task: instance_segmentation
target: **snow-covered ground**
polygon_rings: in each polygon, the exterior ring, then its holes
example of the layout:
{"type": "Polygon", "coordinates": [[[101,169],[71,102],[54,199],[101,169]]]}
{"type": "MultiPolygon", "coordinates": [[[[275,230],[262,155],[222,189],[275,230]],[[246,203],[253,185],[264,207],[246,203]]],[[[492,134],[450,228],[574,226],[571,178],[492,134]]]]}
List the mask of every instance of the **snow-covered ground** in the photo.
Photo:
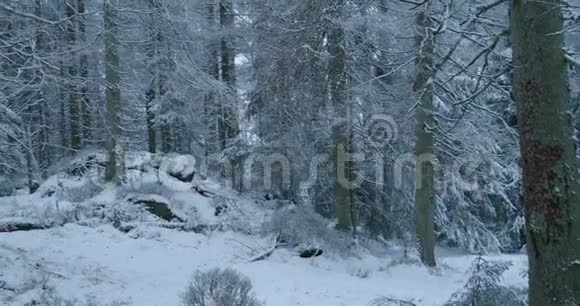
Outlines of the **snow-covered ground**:
{"type": "MultiPolygon", "coordinates": [[[[0,234],[0,248],[3,256],[10,252],[14,261],[25,258],[50,274],[49,284],[54,285],[59,293],[65,297],[81,298],[92,295],[102,302],[124,301],[134,305],[179,305],[180,296],[195,270],[217,267],[233,267],[252,278],[257,296],[269,305],[366,305],[373,299],[380,296],[389,296],[411,301],[419,305],[440,305],[448,299],[452,293],[462,287],[467,278],[466,271],[475,256],[444,255],[439,258],[441,268],[431,273],[424,267],[411,264],[389,265],[393,257],[368,257],[360,259],[339,259],[322,256],[308,259],[301,258],[286,250],[278,250],[266,260],[248,264],[249,248],[244,245],[267,248],[267,241],[230,232],[206,235],[151,228],[131,237],[107,225],[92,228],[75,225],[67,225],[47,230],[0,234]]],[[[511,261],[515,264],[505,275],[504,282],[520,287],[526,286],[525,280],[520,276],[526,265],[525,257],[520,255],[502,255],[491,258],[511,261]]],[[[2,270],[0,278],[20,276],[23,272],[15,265],[2,270]]],[[[10,303],[19,306],[29,300],[30,296],[24,295],[10,303]]]]}
{"type": "MultiPolygon", "coordinates": [[[[358,252],[358,256],[345,257],[325,252],[321,257],[301,258],[290,248],[276,249],[272,255],[264,260],[252,262],[248,260],[272,247],[272,236],[256,233],[260,222],[264,222],[268,211],[248,195],[236,195],[214,183],[203,186],[220,197],[234,199],[239,207],[229,207],[228,213],[218,216],[214,214],[216,202],[166,178],[163,184],[168,185],[154,199],[169,202],[172,210],[188,222],[222,225],[218,231],[183,231],[156,226],[156,221],[140,216],[126,223],[133,225],[132,230],[125,232],[95,217],[94,207],[101,209],[122,203],[140,192],[135,190],[121,192],[109,186],[87,197],[72,196],[79,201],[76,205],[58,194],[87,183],[59,177],[47,181],[36,194],[0,198],[0,223],[27,221],[38,224],[60,214],[67,215],[67,210],[74,212],[74,221],[41,230],[0,233],[0,305],[23,305],[37,299],[48,288],[65,299],[90,300],[98,301],[100,305],[115,303],[119,305],[179,305],[182,294],[195,271],[221,267],[232,267],[252,279],[256,296],[268,305],[276,306],[295,305],[367,305],[375,298],[385,296],[410,301],[418,305],[442,305],[455,292],[463,287],[469,276],[465,273],[476,256],[462,254],[449,250],[438,250],[438,268],[430,270],[411,261],[401,261],[402,250],[394,247],[377,252],[358,252]],[[179,188],[170,188],[175,183],[179,188]]],[[[524,255],[497,255],[485,257],[492,260],[511,261],[514,265],[504,274],[503,283],[523,289],[527,284],[525,274],[527,263],[524,255]]]]}

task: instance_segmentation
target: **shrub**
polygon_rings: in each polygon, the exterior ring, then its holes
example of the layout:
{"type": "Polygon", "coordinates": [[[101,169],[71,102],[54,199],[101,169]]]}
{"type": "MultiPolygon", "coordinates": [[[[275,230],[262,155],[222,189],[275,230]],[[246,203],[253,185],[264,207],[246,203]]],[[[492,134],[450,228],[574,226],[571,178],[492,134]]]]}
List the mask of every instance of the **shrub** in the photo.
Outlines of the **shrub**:
{"type": "Polygon", "coordinates": [[[370,306],[415,306],[417,305],[411,302],[397,299],[389,297],[381,297],[372,301],[369,305],[370,306]]]}
{"type": "Polygon", "coordinates": [[[301,206],[290,205],[274,212],[270,221],[265,224],[263,229],[265,233],[277,233],[289,246],[300,246],[322,248],[325,252],[330,251],[336,251],[340,254],[350,254],[349,243],[353,242],[348,236],[335,230],[332,223],[309,208],[301,206]]]}
{"type": "Polygon", "coordinates": [[[517,306],[527,305],[519,292],[509,287],[503,286],[500,283],[502,274],[511,266],[511,262],[500,262],[488,261],[481,257],[477,257],[471,265],[470,272],[471,275],[463,289],[453,294],[449,301],[444,305],[449,306],[469,306],[473,305],[484,306],[504,305],[517,306]]]}
{"type": "Polygon", "coordinates": [[[0,176],[0,197],[5,197],[13,195],[15,190],[14,183],[8,177],[0,176]]]}
{"type": "Polygon", "coordinates": [[[220,305],[243,306],[261,306],[263,304],[257,300],[252,292],[253,288],[250,279],[231,269],[222,270],[218,268],[205,272],[196,272],[193,280],[187,288],[183,296],[183,304],[187,306],[209,306],[220,305]]]}
{"type": "Polygon", "coordinates": [[[75,203],[79,203],[94,197],[103,191],[103,187],[92,180],[86,180],[82,185],[76,186],[66,187],[63,191],[62,199],[71,202],[75,203]]]}
{"type": "Polygon", "coordinates": [[[96,297],[87,295],[84,299],[71,298],[71,299],[62,297],[56,290],[54,287],[45,284],[42,289],[37,299],[33,299],[30,301],[24,304],[24,306],[126,306],[130,304],[124,301],[114,301],[114,302],[105,304],[98,301],[96,297]]]}

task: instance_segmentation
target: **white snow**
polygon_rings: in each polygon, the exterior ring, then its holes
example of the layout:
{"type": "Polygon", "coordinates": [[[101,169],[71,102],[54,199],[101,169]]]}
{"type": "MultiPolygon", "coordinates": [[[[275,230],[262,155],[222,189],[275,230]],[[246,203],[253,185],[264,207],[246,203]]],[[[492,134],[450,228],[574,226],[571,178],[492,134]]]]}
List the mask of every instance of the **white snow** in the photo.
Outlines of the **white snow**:
{"type": "MultiPolygon", "coordinates": [[[[307,259],[301,258],[291,249],[277,249],[265,260],[250,262],[253,257],[272,248],[272,236],[259,235],[260,224],[265,221],[272,208],[266,203],[261,206],[249,196],[240,195],[211,181],[202,182],[200,187],[217,195],[213,200],[203,196],[182,185],[150,185],[163,187],[161,195],[149,194],[147,188],[133,188],[129,194],[110,185],[90,198],[78,203],[67,201],[67,189],[82,188],[86,182],[57,176],[48,180],[36,194],[0,198],[0,221],[11,222],[27,221],[51,224],[50,219],[66,212],[99,205],[118,207],[132,193],[170,203],[173,212],[195,224],[221,225],[221,230],[202,234],[158,227],[148,219],[138,218],[130,222],[137,227],[127,234],[94,217],[45,230],[0,233],[0,304],[19,306],[38,298],[44,288],[53,288],[62,298],[85,300],[90,296],[101,303],[124,302],[130,305],[149,306],[180,305],[180,296],[196,270],[207,270],[217,267],[232,267],[251,278],[257,297],[272,306],[317,305],[325,306],[352,305],[367,305],[376,298],[384,296],[411,301],[418,305],[441,305],[456,291],[462,288],[468,277],[466,273],[475,256],[438,249],[438,268],[431,271],[419,264],[402,260],[403,249],[394,247],[373,253],[361,249],[358,258],[343,258],[326,252],[321,256],[307,259]],[[228,205],[228,212],[218,216],[214,215],[216,205],[228,205]],[[51,189],[57,190],[53,196],[42,196],[51,189]]],[[[488,256],[493,260],[509,260],[515,264],[505,274],[504,283],[521,288],[528,286],[525,274],[527,264],[525,254],[488,256]]],[[[158,180],[155,173],[146,170],[138,174],[142,181],[154,183],[158,180]]]]}
{"type": "MultiPolygon", "coordinates": [[[[371,300],[380,296],[389,296],[412,301],[418,305],[439,305],[448,299],[452,293],[462,287],[467,278],[466,271],[474,257],[444,254],[439,260],[441,268],[432,273],[420,265],[402,264],[389,267],[389,263],[397,254],[393,254],[380,258],[369,255],[359,259],[344,259],[322,256],[310,259],[303,259],[286,250],[276,250],[268,260],[247,263],[252,254],[247,246],[258,249],[266,249],[270,240],[229,232],[205,235],[155,228],[143,228],[140,238],[134,239],[108,225],[92,228],[72,224],[48,230],[0,234],[0,250],[18,250],[20,253],[9,252],[8,260],[19,262],[20,256],[25,256],[29,262],[55,274],[48,274],[49,282],[65,297],[82,299],[86,295],[97,296],[101,302],[126,301],[133,305],[179,305],[181,294],[196,269],[209,269],[215,267],[232,267],[252,278],[257,296],[269,305],[367,305],[371,300]]],[[[520,287],[525,286],[526,280],[520,275],[526,264],[524,255],[500,255],[492,258],[513,261],[515,265],[505,275],[505,282],[520,287]]],[[[20,260],[20,265],[11,265],[2,268],[2,276],[22,277],[29,272],[20,260]]],[[[14,300],[9,305],[22,305],[26,300],[14,300]]]]}

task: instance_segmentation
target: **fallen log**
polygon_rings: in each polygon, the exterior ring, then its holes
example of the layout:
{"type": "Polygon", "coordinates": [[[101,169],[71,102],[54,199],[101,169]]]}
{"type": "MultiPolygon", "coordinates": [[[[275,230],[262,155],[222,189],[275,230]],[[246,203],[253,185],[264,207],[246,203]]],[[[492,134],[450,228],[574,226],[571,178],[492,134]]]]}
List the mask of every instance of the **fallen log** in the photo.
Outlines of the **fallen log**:
{"type": "Polygon", "coordinates": [[[248,262],[255,262],[259,261],[264,260],[271,256],[277,248],[282,246],[286,244],[285,243],[281,243],[280,236],[278,235],[273,239],[274,241],[272,247],[266,251],[260,254],[259,254],[248,260],[248,262]]]}
{"type": "Polygon", "coordinates": [[[195,186],[191,189],[194,191],[203,196],[207,198],[212,198],[216,196],[216,194],[210,191],[199,188],[201,187],[195,186]]]}
{"type": "Polygon", "coordinates": [[[276,248],[276,246],[273,247],[267,251],[252,258],[247,261],[249,262],[255,262],[267,259],[269,257],[272,255],[276,248]]]}
{"type": "Polygon", "coordinates": [[[0,220],[0,233],[5,233],[21,231],[42,230],[46,228],[45,226],[31,222],[27,221],[9,220],[0,220]]]}
{"type": "Polygon", "coordinates": [[[120,231],[124,233],[128,233],[140,226],[150,226],[168,229],[186,232],[192,232],[200,234],[204,234],[213,231],[220,230],[220,225],[216,224],[204,224],[192,225],[187,223],[181,222],[168,222],[170,223],[162,222],[133,222],[129,223],[123,223],[116,227],[120,231]]]}

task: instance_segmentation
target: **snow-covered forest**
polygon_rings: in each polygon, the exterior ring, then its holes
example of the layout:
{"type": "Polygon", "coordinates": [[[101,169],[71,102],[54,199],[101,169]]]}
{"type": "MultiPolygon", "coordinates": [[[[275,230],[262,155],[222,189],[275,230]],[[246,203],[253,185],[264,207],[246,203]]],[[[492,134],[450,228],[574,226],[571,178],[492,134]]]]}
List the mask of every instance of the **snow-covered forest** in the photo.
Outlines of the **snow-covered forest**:
{"type": "Polygon", "coordinates": [[[580,180],[578,176],[580,89],[580,0],[0,0],[0,305],[146,305],[229,306],[337,305],[564,306],[580,305],[580,180]]]}

